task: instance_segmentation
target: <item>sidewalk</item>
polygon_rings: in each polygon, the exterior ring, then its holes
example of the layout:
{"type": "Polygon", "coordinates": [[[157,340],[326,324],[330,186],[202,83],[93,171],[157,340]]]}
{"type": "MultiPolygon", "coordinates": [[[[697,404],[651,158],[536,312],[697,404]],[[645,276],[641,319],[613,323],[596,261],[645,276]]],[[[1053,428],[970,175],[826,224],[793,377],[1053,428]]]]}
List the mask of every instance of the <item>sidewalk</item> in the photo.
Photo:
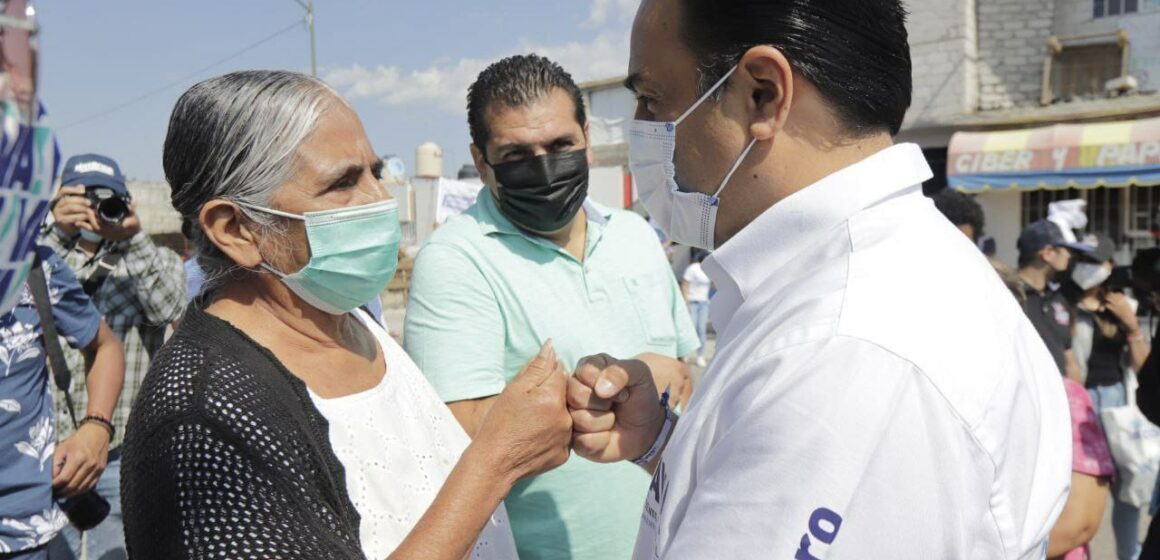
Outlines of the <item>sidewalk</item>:
{"type": "MultiPolygon", "coordinates": [[[[1112,507],[1110,499],[1109,500],[1105,512],[1104,518],[1098,531],[1090,544],[1091,560],[1116,560],[1115,540],[1111,522],[1111,513],[1112,507]]],[[[1139,535],[1141,540],[1146,536],[1148,528],[1151,518],[1145,514],[1141,519],[1141,526],[1139,535]]]]}

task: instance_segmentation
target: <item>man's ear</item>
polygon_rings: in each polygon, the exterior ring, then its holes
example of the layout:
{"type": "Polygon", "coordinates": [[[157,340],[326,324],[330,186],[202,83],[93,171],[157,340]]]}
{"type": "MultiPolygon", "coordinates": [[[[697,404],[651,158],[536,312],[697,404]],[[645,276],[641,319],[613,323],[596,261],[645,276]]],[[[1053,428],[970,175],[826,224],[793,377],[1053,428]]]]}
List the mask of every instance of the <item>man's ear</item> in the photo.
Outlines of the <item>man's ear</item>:
{"type": "Polygon", "coordinates": [[[475,167],[483,183],[487,185],[491,185],[495,184],[494,173],[490,165],[485,160],[485,154],[474,142],[469,145],[469,150],[472,156],[475,167]]]}
{"type": "Polygon", "coordinates": [[[739,77],[738,84],[749,92],[751,117],[750,124],[750,135],[758,141],[772,140],[784,127],[793,101],[794,79],[792,68],[784,54],[778,49],[771,46],[763,45],[754,47],[745,53],[739,62],[738,73],[739,77]]]}
{"type": "Polygon", "coordinates": [[[487,189],[491,192],[492,196],[498,196],[498,182],[495,178],[493,168],[485,161],[484,154],[476,144],[472,143],[469,147],[476,168],[479,173],[481,181],[487,189]]]}
{"type": "Polygon", "coordinates": [[[258,247],[258,239],[254,234],[252,223],[235,204],[221,199],[216,199],[206,203],[201,210],[199,218],[203,231],[209,240],[232,261],[243,268],[254,269],[264,262],[258,247]]]}

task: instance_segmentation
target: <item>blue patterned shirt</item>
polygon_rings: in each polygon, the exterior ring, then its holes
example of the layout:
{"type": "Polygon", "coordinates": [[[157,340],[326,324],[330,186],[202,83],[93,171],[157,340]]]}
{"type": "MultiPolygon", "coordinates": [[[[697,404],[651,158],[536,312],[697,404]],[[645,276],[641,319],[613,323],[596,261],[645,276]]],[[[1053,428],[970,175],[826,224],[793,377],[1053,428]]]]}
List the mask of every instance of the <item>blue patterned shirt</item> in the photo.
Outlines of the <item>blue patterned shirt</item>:
{"type": "MultiPolygon", "coordinates": [[[[67,519],[55,504],[52,487],[53,455],[56,444],[50,377],[39,316],[30,291],[25,287],[15,308],[0,316],[0,554],[31,549],[47,543],[67,524],[67,519]]],[[[83,291],[72,272],[50,247],[39,246],[37,250],[43,262],[58,331],[73,348],[86,348],[95,338],[101,323],[101,316],[83,291]]]]}

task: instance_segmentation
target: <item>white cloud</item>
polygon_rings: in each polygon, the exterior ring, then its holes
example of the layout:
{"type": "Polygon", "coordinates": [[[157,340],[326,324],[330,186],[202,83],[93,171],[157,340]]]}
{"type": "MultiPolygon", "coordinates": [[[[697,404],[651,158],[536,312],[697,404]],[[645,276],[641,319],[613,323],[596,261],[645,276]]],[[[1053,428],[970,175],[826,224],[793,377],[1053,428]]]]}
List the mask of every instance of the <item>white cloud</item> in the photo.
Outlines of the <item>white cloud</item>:
{"type": "Polygon", "coordinates": [[[629,21],[635,13],[641,0],[593,0],[590,10],[589,18],[585,25],[594,26],[603,25],[611,19],[623,21],[629,21]]]}
{"type": "MultiPolygon", "coordinates": [[[[456,114],[464,112],[467,89],[481,71],[500,57],[494,59],[480,59],[466,58],[455,62],[437,61],[430,66],[419,70],[406,71],[396,66],[382,66],[368,68],[358,65],[332,70],[323,77],[349,99],[364,98],[375,98],[389,105],[401,105],[415,103],[433,104],[456,114]]],[[[600,34],[587,42],[572,42],[560,45],[537,45],[526,42],[507,54],[536,53],[551,59],[570,72],[577,82],[622,76],[626,71],[629,38],[627,30],[600,34]]],[[[599,4],[610,2],[624,4],[624,0],[595,0],[594,9],[599,4]]]]}

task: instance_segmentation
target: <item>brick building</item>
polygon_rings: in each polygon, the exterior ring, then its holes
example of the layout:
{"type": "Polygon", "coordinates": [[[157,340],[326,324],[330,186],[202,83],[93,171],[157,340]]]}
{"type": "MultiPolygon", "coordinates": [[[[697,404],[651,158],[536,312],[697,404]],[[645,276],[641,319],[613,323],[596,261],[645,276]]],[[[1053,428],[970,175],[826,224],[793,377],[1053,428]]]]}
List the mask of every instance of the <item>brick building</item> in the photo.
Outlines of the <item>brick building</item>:
{"type": "Polygon", "coordinates": [[[1015,240],[1024,225],[1042,216],[1049,201],[1083,197],[1089,202],[1090,228],[1116,236],[1125,259],[1133,248],[1155,244],[1152,234],[1160,198],[1144,187],[1160,183],[1160,124],[1147,120],[1160,114],[1160,0],[924,0],[910,3],[911,17],[909,28],[914,69],[914,103],[898,140],[920,143],[937,172],[928,189],[950,186],[977,194],[987,213],[987,233],[996,238],[1000,259],[1015,262],[1015,240]]]}

